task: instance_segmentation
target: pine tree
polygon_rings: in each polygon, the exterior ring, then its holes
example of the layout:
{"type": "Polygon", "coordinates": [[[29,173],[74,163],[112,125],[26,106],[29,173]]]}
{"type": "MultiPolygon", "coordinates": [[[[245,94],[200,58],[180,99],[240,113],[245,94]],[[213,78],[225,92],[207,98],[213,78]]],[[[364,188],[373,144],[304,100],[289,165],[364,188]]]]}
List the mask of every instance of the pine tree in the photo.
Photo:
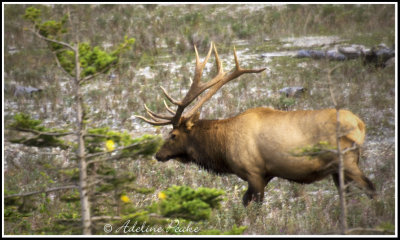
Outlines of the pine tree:
{"type": "Polygon", "coordinates": [[[66,15],[60,20],[42,20],[41,10],[34,7],[28,7],[23,17],[32,24],[29,31],[46,43],[58,66],[74,85],[74,93],[76,121],[73,129],[54,129],[45,127],[42,120],[34,119],[29,115],[21,113],[14,116],[14,120],[7,128],[23,134],[9,141],[31,147],[64,149],[73,153],[71,157],[72,164],[65,168],[59,169],[55,163],[43,163],[43,167],[49,171],[40,171],[41,176],[47,180],[47,184],[37,191],[19,193],[5,189],[5,221],[19,223],[20,229],[26,229],[21,233],[33,234],[29,229],[30,224],[22,219],[31,216],[34,211],[39,211],[43,214],[49,216],[48,224],[39,228],[35,233],[44,234],[187,234],[241,234],[246,228],[233,226],[232,230],[224,233],[218,230],[201,231],[192,221],[196,222],[209,220],[213,209],[219,208],[224,192],[220,190],[203,188],[195,190],[185,186],[181,187],[173,186],[159,193],[159,200],[149,206],[140,208],[135,206],[132,193],[150,194],[156,191],[135,184],[136,176],[129,171],[129,163],[140,156],[153,156],[163,142],[161,137],[146,134],[133,139],[129,133],[110,130],[108,127],[98,128],[88,127],[87,111],[82,86],[99,75],[107,73],[119,64],[121,54],[135,44],[135,39],[126,37],[113,51],[107,52],[86,42],[81,42],[68,10],[66,15]],[[59,212],[49,211],[50,193],[57,193],[59,200],[67,209],[61,208],[59,212]],[[128,223],[147,227],[144,229],[121,229],[128,223]],[[122,226],[113,231],[105,232],[105,223],[114,226],[122,226]],[[73,141],[69,140],[71,135],[75,136],[73,141]],[[53,184],[61,185],[53,188],[53,184]],[[46,201],[38,201],[42,197],[46,201]],[[66,41],[72,37],[73,41],[66,41]],[[54,181],[50,174],[54,174],[54,181]],[[156,231],[156,227],[163,231],[156,231]]]}

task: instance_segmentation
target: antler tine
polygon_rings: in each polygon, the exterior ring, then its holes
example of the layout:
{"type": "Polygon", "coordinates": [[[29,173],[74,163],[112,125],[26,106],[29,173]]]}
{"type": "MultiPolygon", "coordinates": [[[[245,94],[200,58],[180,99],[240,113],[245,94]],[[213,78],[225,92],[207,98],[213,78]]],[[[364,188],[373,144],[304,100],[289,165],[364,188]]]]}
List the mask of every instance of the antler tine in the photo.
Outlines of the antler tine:
{"type": "Polygon", "coordinates": [[[241,67],[240,69],[239,61],[238,60],[235,45],[234,47],[234,58],[235,62],[236,70],[240,71],[241,67]]]}
{"type": "Polygon", "coordinates": [[[168,112],[174,115],[172,116],[168,116],[156,113],[147,108],[145,104],[146,113],[150,116],[152,120],[150,120],[142,116],[135,116],[152,125],[165,125],[170,124],[177,125],[179,122],[182,114],[185,108],[200,94],[207,88],[201,88],[202,84],[200,82],[203,70],[211,54],[213,47],[213,43],[211,42],[210,48],[208,53],[204,61],[200,62],[198,52],[196,46],[194,46],[196,55],[196,63],[195,74],[194,79],[189,90],[187,94],[182,101],[176,100],[168,94],[166,90],[161,86],[160,87],[168,100],[172,103],[178,106],[177,110],[175,111],[168,107],[165,101],[164,102],[168,112]]]}
{"type": "Polygon", "coordinates": [[[201,77],[202,77],[202,73],[206,64],[207,63],[212,51],[214,43],[212,42],[211,42],[209,51],[204,61],[202,62],[200,62],[200,61],[196,45],[194,45],[194,47],[196,55],[196,61],[195,74],[192,86],[195,87],[199,85],[201,77]]]}
{"type": "Polygon", "coordinates": [[[167,116],[162,114],[158,114],[152,111],[144,104],[145,110],[152,120],[150,120],[142,116],[138,115],[133,115],[137,118],[141,119],[146,122],[152,125],[158,126],[171,124],[171,119],[172,121],[173,116],[167,116]]]}
{"type": "Polygon", "coordinates": [[[163,100],[165,106],[168,112],[172,114],[173,115],[177,114],[176,113],[175,111],[170,108],[167,104],[165,100],[163,100]]]}
{"type": "Polygon", "coordinates": [[[173,116],[169,116],[162,114],[158,114],[150,110],[146,105],[145,103],[144,106],[148,115],[154,120],[158,120],[155,118],[167,120],[172,120],[173,116]]]}
{"type": "Polygon", "coordinates": [[[182,103],[181,101],[178,101],[171,97],[167,92],[161,85],[160,87],[162,90],[164,94],[170,102],[174,104],[179,106],[183,104],[182,103]]]}
{"type": "Polygon", "coordinates": [[[217,75],[211,80],[201,85],[200,89],[200,93],[206,91],[204,90],[208,89],[218,83],[225,74],[225,73],[223,70],[222,63],[220,60],[215,44],[214,44],[213,48],[216,62],[217,68],[217,75]]]}
{"type": "Polygon", "coordinates": [[[244,73],[258,73],[263,71],[267,68],[255,69],[243,69],[240,67],[237,55],[235,45],[234,48],[234,57],[236,69],[235,71],[237,71],[241,74],[238,75],[240,75],[244,73]]]}
{"type": "Polygon", "coordinates": [[[220,60],[215,44],[214,45],[214,52],[217,68],[218,75],[219,74],[223,74],[223,70],[222,63],[220,60]]]}
{"type": "MultiPolygon", "coordinates": [[[[202,93],[209,88],[218,82],[220,78],[224,75],[224,73],[222,69],[222,64],[219,58],[216,48],[215,44],[212,42],[208,53],[204,61],[200,63],[196,47],[195,46],[196,56],[196,66],[194,79],[190,88],[187,94],[182,101],[180,106],[183,108],[187,107],[188,105],[202,93]],[[208,82],[202,83],[200,81],[202,74],[202,72],[211,54],[212,49],[213,51],[214,49],[214,55],[215,55],[218,72],[217,76],[208,82]]],[[[176,112],[180,112],[179,110],[176,112]]]]}
{"type": "Polygon", "coordinates": [[[216,59],[217,64],[218,72],[217,76],[212,79],[212,80],[205,84],[205,89],[209,88],[208,92],[196,103],[196,105],[185,114],[185,117],[190,117],[208,100],[225,84],[230,81],[237,78],[241,75],[245,73],[258,73],[263,71],[267,68],[255,69],[243,69],[240,67],[235,46],[234,49],[235,70],[227,75],[223,71],[221,62],[220,62],[218,54],[215,45],[214,47],[214,51],[216,59]]]}
{"type": "Polygon", "coordinates": [[[159,126],[171,124],[171,121],[153,121],[146,118],[142,116],[138,115],[133,115],[137,118],[139,118],[144,121],[152,125],[159,126]]]}
{"type": "Polygon", "coordinates": [[[191,116],[226,83],[236,78],[245,73],[257,73],[265,70],[267,68],[257,69],[243,69],[240,67],[235,46],[234,49],[234,58],[236,66],[234,70],[228,73],[224,72],[215,44],[212,41],[207,55],[201,63],[196,45],[194,46],[196,57],[195,75],[190,87],[185,97],[180,101],[176,100],[170,96],[164,88],[160,86],[167,99],[173,104],[178,106],[176,111],[171,109],[164,100],[164,104],[168,112],[174,116],[170,116],[155,113],[145,106],[146,111],[152,120],[150,120],[142,116],[135,116],[153,125],[165,125],[172,124],[175,126],[179,125],[181,117],[186,107],[196,99],[200,94],[209,89],[207,93],[199,99],[199,100],[190,111],[186,112],[184,116],[189,118],[191,116]],[[212,51],[214,51],[215,59],[218,73],[214,78],[207,82],[200,82],[204,68],[210,56],[212,51]]]}

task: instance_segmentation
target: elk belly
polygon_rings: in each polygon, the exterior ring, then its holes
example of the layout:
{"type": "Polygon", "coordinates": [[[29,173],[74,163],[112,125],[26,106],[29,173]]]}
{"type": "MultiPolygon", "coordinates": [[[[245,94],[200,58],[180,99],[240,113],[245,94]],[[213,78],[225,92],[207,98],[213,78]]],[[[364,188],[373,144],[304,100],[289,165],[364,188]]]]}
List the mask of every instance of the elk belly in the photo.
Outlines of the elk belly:
{"type": "Polygon", "coordinates": [[[279,177],[290,180],[303,183],[309,183],[321,179],[334,171],[337,166],[333,164],[336,157],[332,150],[334,149],[333,145],[328,141],[319,141],[312,143],[307,143],[310,139],[303,138],[299,135],[293,134],[290,140],[286,139],[284,140],[276,137],[280,135],[273,135],[274,137],[264,135],[261,138],[263,139],[262,144],[258,144],[258,147],[264,166],[267,175],[279,177]]]}
{"type": "Polygon", "coordinates": [[[281,160],[271,171],[275,175],[282,178],[301,183],[310,183],[321,179],[331,174],[336,171],[337,165],[334,161],[334,157],[332,153],[330,153],[323,157],[309,157],[311,156],[303,157],[289,157],[281,160]]]}

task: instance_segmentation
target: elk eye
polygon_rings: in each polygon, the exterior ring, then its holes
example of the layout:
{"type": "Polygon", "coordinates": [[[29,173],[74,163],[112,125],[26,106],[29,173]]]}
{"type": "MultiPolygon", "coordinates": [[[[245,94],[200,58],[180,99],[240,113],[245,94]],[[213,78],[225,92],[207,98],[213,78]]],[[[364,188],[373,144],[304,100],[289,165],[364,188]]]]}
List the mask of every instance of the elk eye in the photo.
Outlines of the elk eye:
{"type": "Polygon", "coordinates": [[[176,135],[175,134],[171,134],[170,138],[172,139],[172,140],[176,138],[176,135]]]}

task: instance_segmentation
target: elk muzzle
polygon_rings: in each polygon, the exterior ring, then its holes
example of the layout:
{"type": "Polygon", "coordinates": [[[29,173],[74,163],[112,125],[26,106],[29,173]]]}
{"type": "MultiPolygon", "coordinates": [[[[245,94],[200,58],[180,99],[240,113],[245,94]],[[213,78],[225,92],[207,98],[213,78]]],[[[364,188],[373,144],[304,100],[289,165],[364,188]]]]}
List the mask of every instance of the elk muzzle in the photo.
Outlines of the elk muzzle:
{"type": "Polygon", "coordinates": [[[157,152],[155,157],[156,157],[157,160],[161,162],[165,162],[169,160],[168,156],[165,154],[165,151],[161,151],[161,150],[157,152]]]}

